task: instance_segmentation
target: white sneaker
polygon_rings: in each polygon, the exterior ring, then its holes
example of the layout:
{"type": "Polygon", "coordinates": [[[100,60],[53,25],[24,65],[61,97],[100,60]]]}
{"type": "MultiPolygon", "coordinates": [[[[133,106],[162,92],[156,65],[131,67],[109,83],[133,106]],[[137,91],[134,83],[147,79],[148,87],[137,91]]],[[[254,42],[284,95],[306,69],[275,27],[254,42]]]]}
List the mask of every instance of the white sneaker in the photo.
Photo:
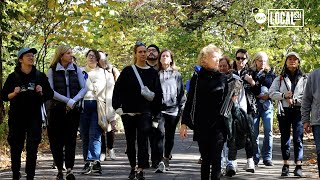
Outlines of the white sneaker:
{"type": "Polygon", "coordinates": [[[114,149],[110,149],[108,152],[111,159],[111,160],[115,160],[116,158],[115,152],[114,149]]]}
{"type": "Polygon", "coordinates": [[[155,172],[156,173],[162,173],[166,171],[166,167],[164,163],[164,162],[161,161],[158,166],[158,167],[155,172]]]}
{"type": "Polygon", "coordinates": [[[255,171],[255,165],[253,159],[254,158],[251,158],[247,159],[247,162],[244,168],[244,170],[246,170],[248,172],[254,173],[255,171]]]}
{"type": "Polygon", "coordinates": [[[106,159],[106,154],[105,153],[101,153],[100,157],[100,161],[105,161],[106,159]]]}

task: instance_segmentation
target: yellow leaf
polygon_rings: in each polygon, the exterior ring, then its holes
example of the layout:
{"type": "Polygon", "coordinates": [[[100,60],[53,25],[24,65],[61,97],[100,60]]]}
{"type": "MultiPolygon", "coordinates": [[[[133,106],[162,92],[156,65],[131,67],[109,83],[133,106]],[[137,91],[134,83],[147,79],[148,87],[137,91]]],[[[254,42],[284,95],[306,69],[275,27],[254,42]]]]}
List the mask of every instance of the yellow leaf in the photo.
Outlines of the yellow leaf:
{"type": "Polygon", "coordinates": [[[52,9],[55,7],[56,1],[52,0],[48,1],[48,6],[51,10],[52,9]]]}

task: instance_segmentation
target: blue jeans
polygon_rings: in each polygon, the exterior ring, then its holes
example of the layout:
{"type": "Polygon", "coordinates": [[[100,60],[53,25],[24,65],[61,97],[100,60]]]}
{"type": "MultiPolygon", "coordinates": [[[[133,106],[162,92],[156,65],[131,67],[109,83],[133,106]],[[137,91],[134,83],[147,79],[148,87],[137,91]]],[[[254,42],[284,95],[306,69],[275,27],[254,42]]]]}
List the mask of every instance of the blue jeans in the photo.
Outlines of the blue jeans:
{"type": "Polygon", "coordinates": [[[228,164],[229,164],[228,156],[228,152],[229,148],[227,146],[227,142],[225,142],[223,148],[222,152],[221,153],[221,169],[224,169],[227,165],[228,164]]]}
{"type": "Polygon", "coordinates": [[[313,134],[316,147],[317,157],[318,168],[319,178],[320,176],[320,125],[314,125],[313,127],[312,125],[313,134]]]}
{"type": "Polygon", "coordinates": [[[84,108],[82,114],[81,112],[80,125],[81,137],[83,144],[83,156],[85,161],[88,160],[86,161],[100,160],[101,148],[101,139],[102,131],[103,131],[100,127],[98,123],[97,102],[94,100],[84,100],[84,108]]]}
{"type": "Polygon", "coordinates": [[[293,141],[294,149],[294,162],[297,163],[297,161],[302,161],[303,159],[303,130],[304,132],[303,125],[301,119],[301,114],[300,107],[296,107],[292,108],[284,108],[285,116],[281,118],[278,118],[279,123],[279,127],[281,135],[281,148],[283,160],[288,160],[290,157],[290,147],[291,141],[290,137],[291,127],[292,126],[293,141]]]}
{"type": "Polygon", "coordinates": [[[256,142],[256,145],[252,147],[254,147],[254,154],[253,158],[255,163],[258,164],[261,155],[264,161],[268,160],[272,160],[272,156],[273,138],[273,109],[272,105],[269,109],[265,110],[264,110],[261,103],[258,103],[258,112],[254,119],[254,138],[256,142]],[[259,133],[260,119],[262,119],[263,126],[264,132],[264,137],[263,144],[261,149],[260,151],[259,144],[259,133]]]}

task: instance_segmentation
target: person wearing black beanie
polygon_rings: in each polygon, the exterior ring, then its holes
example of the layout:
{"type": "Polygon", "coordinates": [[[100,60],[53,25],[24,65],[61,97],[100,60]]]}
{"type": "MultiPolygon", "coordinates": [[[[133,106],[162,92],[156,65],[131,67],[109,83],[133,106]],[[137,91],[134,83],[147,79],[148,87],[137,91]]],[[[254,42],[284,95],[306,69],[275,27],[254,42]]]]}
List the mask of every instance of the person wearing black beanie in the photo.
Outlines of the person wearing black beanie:
{"type": "Polygon", "coordinates": [[[147,48],[147,64],[152,67],[156,67],[157,63],[158,56],[160,52],[160,50],[158,46],[154,44],[150,44],[147,48]]]}

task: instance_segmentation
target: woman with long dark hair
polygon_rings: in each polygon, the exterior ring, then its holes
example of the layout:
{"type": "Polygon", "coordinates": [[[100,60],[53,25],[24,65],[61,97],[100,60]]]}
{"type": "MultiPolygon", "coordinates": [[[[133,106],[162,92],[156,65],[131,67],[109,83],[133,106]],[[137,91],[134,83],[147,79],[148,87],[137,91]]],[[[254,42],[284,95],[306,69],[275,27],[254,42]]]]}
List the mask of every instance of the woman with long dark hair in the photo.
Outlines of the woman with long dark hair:
{"type": "Polygon", "coordinates": [[[279,127],[281,135],[281,149],[283,160],[283,166],[281,176],[289,176],[289,168],[290,148],[291,139],[290,136],[292,127],[294,153],[294,161],[296,165],[294,172],[294,176],[302,177],[303,145],[303,134],[304,130],[301,118],[301,113],[300,109],[305,86],[308,79],[300,69],[300,65],[301,59],[298,53],[294,52],[289,52],[286,56],[283,70],[281,74],[274,80],[269,90],[269,95],[272,100],[279,100],[278,109],[278,116],[279,127]]]}
{"type": "Polygon", "coordinates": [[[160,155],[164,156],[162,162],[160,162],[156,171],[162,172],[165,170],[169,170],[169,160],[174,143],[174,138],[176,127],[179,121],[184,105],[186,98],[184,94],[184,87],[181,75],[178,70],[176,66],[174,61],[172,51],[165,49],[160,52],[158,59],[159,76],[163,94],[163,99],[162,116],[164,123],[160,123],[158,124],[164,127],[159,127],[164,129],[165,134],[161,136],[157,147],[160,151],[160,155]],[[163,152],[163,137],[165,138],[164,151],[164,155],[163,152]]]}

